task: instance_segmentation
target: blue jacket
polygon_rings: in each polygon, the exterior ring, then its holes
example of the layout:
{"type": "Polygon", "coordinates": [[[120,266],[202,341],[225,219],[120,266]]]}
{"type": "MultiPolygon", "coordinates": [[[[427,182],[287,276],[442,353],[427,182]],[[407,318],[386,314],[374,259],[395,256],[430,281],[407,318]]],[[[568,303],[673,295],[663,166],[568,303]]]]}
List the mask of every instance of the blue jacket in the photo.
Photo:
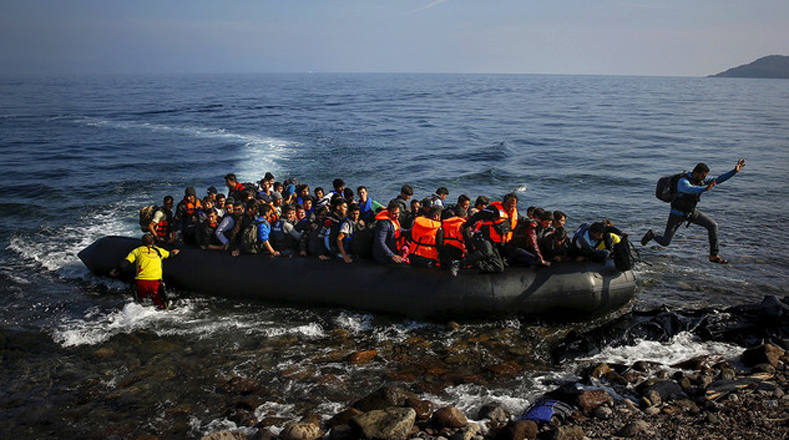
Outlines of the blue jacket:
{"type": "Polygon", "coordinates": [[[258,237],[261,244],[269,240],[271,230],[271,226],[265,218],[261,216],[256,219],[255,223],[259,225],[258,228],[258,237]]]}
{"type": "Polygon", "coordinates": [[[373,256],[376,261],[383,264],[392,263],[392,259],[397,253],[397,240],[395,237],[396,230],[394,224],[390,221],[379,221],[376,222],[373,240],[373,256]]]}
{"type": "MultiPolygon", "coordinates": [[[[686,176],[684,176],[677,181],[677,200],[680,201],[684,198],[691,197],[700,197],[701,194],[706,191],[706,187],[714,181],[718,184],[720,184],[728,180],[736,174],[736,170],[733,169],[715,178],[708,178],[698,184],[693,184],[692,179],[692,172],[688,172],[686,176]]],[[[678,203],[672,203],[671,213],[677,215],[684,216],[690,213],[677,208],[678,203]]]]}

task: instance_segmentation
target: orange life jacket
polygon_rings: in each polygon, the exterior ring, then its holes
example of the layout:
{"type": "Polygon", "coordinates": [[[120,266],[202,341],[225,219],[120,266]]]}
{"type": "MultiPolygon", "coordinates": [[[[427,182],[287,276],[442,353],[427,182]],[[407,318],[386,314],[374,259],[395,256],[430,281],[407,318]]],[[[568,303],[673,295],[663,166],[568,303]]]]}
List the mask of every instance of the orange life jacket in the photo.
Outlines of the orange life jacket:
{"type": "Polygon", "coordinates": [[[518,212],[516,208],[511,217],[504,209],[502,202],[497,201],[491,203],[486,209],[495,208],[498,213],[498,217],[494,220],[487,220],[482,223],[482,230],[494,243],[505,244],[511,239],[518,220],[518,212]]]}
{"type": "Polygon", "coordinates": [[[395,228],[395,237],[399,242],[401,235],[399,219],[392,220],[388,214],[388,210],[383,210],[375,216],[376,221],[389,221],[393,223],[395,228]]]}
{"type": "Polygon", "coordinates": [[[461,217],[454,216],[443,221],[442,226],[444,233],[444,244],[453,246],[465,252],[465,245],[462,227],[467,220],[461,217]]]}
{"type": "Polygon", "coordinates": [[[442,226],[442,222],[423,217],[417,217],[411,230],[412,244],[411,253],[417,255],[434,260],[438,260],[438,249],[436,245],[437,232],[442,226]]]}
{"type": "Polygon", "coordinates": [[[184,199],[184,201],[186,205],[186,213],[191,216],[195,215],[198,210],[203,208],[199,199],[196,199],[196,201],[193,205],[190,201],[189,203],[188,200],[184,199]]]}

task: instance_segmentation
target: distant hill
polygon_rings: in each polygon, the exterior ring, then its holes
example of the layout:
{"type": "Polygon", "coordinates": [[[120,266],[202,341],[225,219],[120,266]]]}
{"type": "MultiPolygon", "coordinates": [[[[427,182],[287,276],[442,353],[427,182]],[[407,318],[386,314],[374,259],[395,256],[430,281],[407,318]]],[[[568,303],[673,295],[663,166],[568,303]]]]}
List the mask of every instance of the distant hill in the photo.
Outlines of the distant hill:
{"type": "Polygon", "coordinates": [[[775,55],[771,55],[756,60],[749,64],[742,65],[711,76],[712,77],[729,77],[752,78],[785,78],[789,79],[789,56],[775,55]]]}

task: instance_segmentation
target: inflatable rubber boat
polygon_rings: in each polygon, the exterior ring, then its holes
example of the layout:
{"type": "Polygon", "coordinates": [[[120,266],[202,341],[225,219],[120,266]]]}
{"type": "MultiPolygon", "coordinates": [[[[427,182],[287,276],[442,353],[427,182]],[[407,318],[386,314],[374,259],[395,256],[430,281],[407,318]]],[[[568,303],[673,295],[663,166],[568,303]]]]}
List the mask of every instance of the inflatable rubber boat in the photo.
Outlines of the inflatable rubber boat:
{"type": "MultiPolygon", "coordinates": [[[[207,295],[304,305],[338,307],[413,317],[439,317],[499,315],[535,315],[577,319],[604,314],[622,307],[632,298],[636,290],[636,279],[632,271],[620,272],[611,264],[604,265],[590,262],[569,262],[536,269],[508,267],[503,274],[461,273],[455,277],[445,271],[400,265],[380,265],[364,260],[348,264],[339,260],[323,261],[316,258],[288,258],[253,255],[231,256],[229,252],[205,251],[198,248],[182,247],[178,255],[164,260],[165,281],[172,287],[207,295]]],[[[106,275],[121,262],[129,252],[141,244],[138,238],[110,236],[101,238],[77,255],[94,274],[106,275]]]]}

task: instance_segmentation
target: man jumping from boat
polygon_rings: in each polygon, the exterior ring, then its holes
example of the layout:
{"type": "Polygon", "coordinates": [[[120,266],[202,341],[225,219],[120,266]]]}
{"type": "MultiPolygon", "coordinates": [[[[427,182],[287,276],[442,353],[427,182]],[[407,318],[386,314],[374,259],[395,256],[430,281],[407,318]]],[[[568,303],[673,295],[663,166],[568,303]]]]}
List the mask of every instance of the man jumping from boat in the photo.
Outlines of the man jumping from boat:
{"type": "MultiPolygon", "coordinates": [[[[154,240],[152,234],[145,234],[142,238],[142,246],[135,249],[130,252],[121,264],[121,268],[129,264],[134,264],[135,270],[136,295],[135,299],[140,303],[145,298],[150,296],[155,306],[161,310],[166,310],[170,306],[164,294],[162,261],[170,256],[170,252],[166,250],[154,246],[154,240]]],[[[109,274],[114,277],[118,275],[119,269],[114,269],[109,274]]],[[[177,255],[180,250],[174,249],[171,254],[177,255]]]]}
{"type": "Polygon", "coordinates": [[[706,164],[700,163],[690,172],[680,177],[676,184],[676,194],[671,202],[671,211],[663,235],[655,235],[652,229],[648,230],[641,240],[641,245],[646,245],[653,239],[662,246],[668,246],[679,227],[683,223],[699,225],[707,229],[710,247],[709,262],[725,265],[728,261],[719,256],[718,225],[712,218],[697,210],[696,206],[700,200],[701,194],[710,190],[734,176],[745,166],[745,159],[740,159],[733,169],[715,178],[708,178],[709,168],[706,164]]]}

